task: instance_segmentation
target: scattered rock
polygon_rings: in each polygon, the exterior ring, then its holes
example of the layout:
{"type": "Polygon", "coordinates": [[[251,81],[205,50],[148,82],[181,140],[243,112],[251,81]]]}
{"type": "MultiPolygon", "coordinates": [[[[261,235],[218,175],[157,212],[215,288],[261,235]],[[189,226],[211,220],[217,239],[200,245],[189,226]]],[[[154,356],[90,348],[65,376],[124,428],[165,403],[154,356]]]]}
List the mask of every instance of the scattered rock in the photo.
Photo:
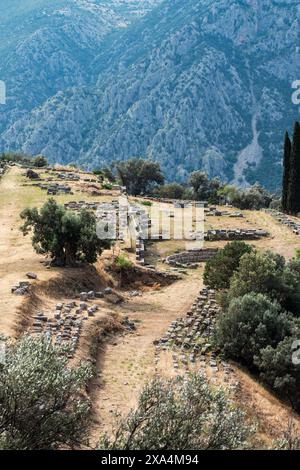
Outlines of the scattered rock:
{"type": "Polygon", "coordinates": [[[37,274],[36,274],[32,272],[28,272],[27,274],[26,272],[26,276],[30,279],[35,279],[33,280],[37,279],[37,274]]]}

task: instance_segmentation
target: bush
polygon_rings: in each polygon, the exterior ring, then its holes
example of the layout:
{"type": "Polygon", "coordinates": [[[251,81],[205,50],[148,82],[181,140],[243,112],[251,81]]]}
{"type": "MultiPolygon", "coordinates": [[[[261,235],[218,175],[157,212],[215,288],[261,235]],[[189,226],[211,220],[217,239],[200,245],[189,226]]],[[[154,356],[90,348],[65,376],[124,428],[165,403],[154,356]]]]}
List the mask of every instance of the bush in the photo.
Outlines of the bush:
{"type": "Polygon", "coordinates": [[[271,195],[260,185],[257,183],[250,188],[240,193],[240,195],[236,201],[234,201],[234,205],[236,205],[241,209],[255,210],[259,210],[263,208],[268,208],[272,200],[271,195]]]}
{"type": "Polygon", "coordinates": [[[274,347],[287,336],[291,335],[294,326],[292,317],[283,312],[280,306],[276,301],[272,301],[262,294],[249,293],[242,297],[234,299],[231,301],[227,312],[220,317],[217,325],[216,338],[218,345],[222,348],[226,355],[236,360],[241,361],[251,367],[259,364],[253,360],[259,361],[261,350],[269,345],[274,347]]]}
{"type": "Polygon", "coordinates": [[[10,161],[21,164],[27,165],[31,165],[32,163],[32,159],[30,156],[15,152],[9,152],[5,153],[2,153],[0,159],[6,161],[10,161]]]}
{"type": "Polygon", "coordinates": [[[103,173],[102,169],[95,169],[92,171],[94,175],[103,177],[103,173]]]}
{"type": "Polygon", "coordinates": [[[241,257],[245,254],[253,251],[252,247],[241,241],[234,241],[226,245],[224,249],[220,250],[213,258],[207,261],[204,272],[204,281],[207,286],[214,289],[225,289],[229,288],[231,278],[235,271],[238,269],[241,257]]]}
{"type": "Polygon", "coordinates": [[[40,168],[45,167],[48,165],[48,161],[47,160],[44,156],[41,155],[36,157],[33,160],[33,166],[36,167],[40,168]]]}
{"type": "Polygon", "coordinates": [[[281,199],[275,199],[277,198],[273,199],[269,206],[270,209],[278,211],[282,211],[282,203],[281,199]]]}
{"type": "Polygon", "coordinates": [[[59,350],[54,348],[49,340],[44,337],[38,339],[29,336],[25,336],[14,344],[7,345],[5,362],[0,369],[0,449],[33,450],[54,449],[62,445],[70,447],[77,446],[82,439],[86,437],[89,420],[90,406],[89,401],[81,395],[86,383],[92,376],[90,367],[84,364],[71,368],[67,366],[66,356],[62,356],[59,350]]]}
{"type": "Polygon", "coordinates": [[[97,255],[101,253],[103,249],[111,247],[109,240],[100,240],[97,235],[96,230],[96,216],[87,210],[83,210],[78,214],[68,211],[62,206],[57,204],[54,199],[49,199],[43,206],[39,212],[37,208],[29,209],[25,209],[20,215],[24,222],[21,230],[25,236],[33,229],[32,244],[37,253],[50,254],[52,260],[52,264],[58,266],[75,266],[78,261],[85,261],[89,263],[94,263],[97,259],[97,255]]]}
{"type": "Polygon", "coordinates": [[[261,253],[253,251],[242,256],[238,269],[233,275],[230,282],[230,288],[228,292],[228,301],[251,292],[267,294],[270,298],[275,299],[281,304],[283,308],[292,312],[297,315],[299,314],[300,302],[300,262],[296,260],[292,260],[286,264],[284,257],[268,251],[261,253]]]}
{"type": "Polygon", "coordinates": [[[260,356],[256,358],[256,364],[259,368],[261,372],[261,378],[279,394],[283,398],[289,401],[293,408],[299,412],[300,410],[300,376],[299,365],[294,365],[292,362],[292,346],[294,341],[300,338],[299,323],[295,327],[294,335],[285,338],[275,346],[270,345],[265,347],[260,353],[260,356]]]}
{"type": "Polygon", "coordinates": [[[140,204],[147,207],[150,207],[154,204],[150,201],[146,201],[140,200],[142,201],[138,201],[139,203],[140,204]]]}
{"type": "Polygon", "coordinates": [[[112,190],[113,187],[112,184],[108,183],[103,183],[102,185],[102,189],[107,190],[112,190]]]}
{"type": "Polygon", "coordinates": [[[300,338],[300,319],[298,318],[300,309],[300,261],[294,259],[285,264],[285,259],[279,255],[270,252],[260,253],[253,251],[242,256],[238,269],[233,275],[231,281],[225,304],[228,308],[218,321],[215,337],[217,343],[229,357],[241,361],[260,374],[263,381],[269,385],[282,397],[289,400],[295,409],[300,410],[300,373],[299,366],[295,366],[292,362],[292,345],[294,340],[300,338]]]}
{"type": "Polygon", "coordinates": [[[99,448],[107,450],[171,450],[175,451],[194,450],[239,449],[245,447],[251,430],[245,423],[245,414],[233,404],[222,389],[214,389],[200,374],[192,374],[185,378],[180,377],[172,380],[164,380],[157,378],[145,387],[140,396],[137,408],[131,411],[125,419],[121,419],[117,422],[112,436],[106,434],[101,436],[99,448]]]}
{"type": "Polygon", "coordinates": [[[185,198],[186,188],[182,185],[178,183],[171,183],[166,185],[157,187],[154,192],[154,196],[159,198],[170,199],[176,199],[181,200],[185,198]]]}
{"type": "Polygon", "coordinates": [[[115,263],[117,268],[121,271],[125,271],[130,269],[133,267],[133,263],[127,258],[123,255],[119,255],[116,259],[116,261],[115,263]]]}
{"type": "Polygon", "coordinates": [[[263,252],[263,253],[255,251],[245,255],[241,258],[238,270],[234,274],[230,283],[229,298],[232,299],[239,297],[251,292],[276,294],[274,290],[278,287],[278,283],[282,275],[285,262],[284,258],[279,255],[269,252],[263,252]]]}

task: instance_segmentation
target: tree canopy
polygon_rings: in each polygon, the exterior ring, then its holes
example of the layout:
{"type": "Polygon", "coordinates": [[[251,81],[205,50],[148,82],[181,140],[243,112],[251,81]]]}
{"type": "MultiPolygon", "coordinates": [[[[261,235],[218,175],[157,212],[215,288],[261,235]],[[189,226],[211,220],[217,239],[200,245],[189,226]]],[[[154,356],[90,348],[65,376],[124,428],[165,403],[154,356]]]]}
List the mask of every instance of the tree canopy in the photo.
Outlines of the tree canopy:
{"type": "Polygon", "coordinates": [[[33,233],[32,242],[34,248],[38,253],[49,254],[52,260],[52,264],[58,266],[75,266],[77,262],[82,261],[93,263],[97,260],[97,255],[101,253],[103,249],[109,248],[110,244],[109,240],[100,240],[97,235],[96,230],[96,219],[94,214],[84,209],[77,214],[67,210],[62,206],[57,204],[54,199],[49,199],[43,206],[40,211],[36,208],[27,208],[21,214],[21,218],[25,221],[21,228],[24,235],[27,235],[32,229],[33,233]]]}
{"type": "Polygon", "coordinates": [[[231,278],[235,271],[238,269],[241,257],[247,253],[251,253],[253,250],[251,246],[241,241],[234,241],[226,245],[224,249],[220,249],[214,257],[207,261],[204,272],[204,282],[208,287],[216,289],[225,289],[229,287],[231,278]]]}
{"type": "Polygon", "coordinates": [[[208,201],[215,204],[218,200],[218,192],[221,187],[221,183],[218,178],[214,178],[210,180],[208,176],[205,172],[201,171],[196,171],[191,173],[189,180],[189,183],[193,190],[194,196],[195,199],[201,201],[208,201]]]}
{"type": "Polygon", "coordinates": [[[236,298],[231,301],[227,312],[219,318],[219,322],[217,330],[217,337],[218,343],[222,348],[226,354],[235,359],[245,363],[250,367],[254,365],[254,359],[259,357],[261,349],[269,346],[276,346],[285,336],[290,335],[293,329],[293,321],[287,314],[283,312],[280,305],[276,302],[261,294],[251,292],[242,297],[236,298]]]}
{"type": "Polygon", "coordinates": [[[116,162],[114,166],[121,184],[127,188],[127,193],[135,196],[140,195],[144,195],[151,192],[155,186],[164,183],[164,178],[159,163],[139,158],[134,158],[123,162],[116,162]]]}

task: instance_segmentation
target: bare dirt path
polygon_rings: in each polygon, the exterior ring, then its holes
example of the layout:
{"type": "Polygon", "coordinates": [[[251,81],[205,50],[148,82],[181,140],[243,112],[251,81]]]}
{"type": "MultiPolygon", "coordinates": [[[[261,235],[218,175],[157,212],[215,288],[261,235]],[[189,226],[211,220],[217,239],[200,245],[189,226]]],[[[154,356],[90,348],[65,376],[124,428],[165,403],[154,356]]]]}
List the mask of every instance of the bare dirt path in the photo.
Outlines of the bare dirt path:
{"type": "Polygon", "coordinates": [[[123,414],[135,405],[138,394],[144,383],[155,375],[155,362],[153,341],[160,338],[168,328],[171,322],[181,315],[185,315],[202,287],[202,269],[196,271],[191,275],[159,291],[145,293],[142,297],[138,297],[122,306],[122,313],[140,322],[136,333],[116,338],[109,342],[100,353],[97,368],[100,374],[93,384],[92,398],[95,414],[95,420],[92,432],[94,441],[102,430],[111,430],[112,414],[118,410],[123,414]]]}

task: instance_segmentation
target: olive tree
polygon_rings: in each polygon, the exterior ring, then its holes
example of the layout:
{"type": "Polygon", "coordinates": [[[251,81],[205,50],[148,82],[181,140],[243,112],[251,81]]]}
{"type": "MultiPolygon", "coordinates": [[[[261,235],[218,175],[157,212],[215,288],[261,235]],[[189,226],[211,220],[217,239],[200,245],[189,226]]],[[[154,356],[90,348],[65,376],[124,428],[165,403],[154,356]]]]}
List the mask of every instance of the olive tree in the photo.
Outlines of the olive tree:
{"type": "Polygon", "coordinates": [[[192,450],[237,449],[245,447],[251,432],[251,428],[245,424],[245,414],[235,406],[223,389],[212,387],[202,375],[192,374],[187,377],[180,377],[170,380],[164,380],[158,377],[145,386],[139,398],[137,408],[131,411],[126,418],[118,419],[112,436],[105,434],[101,436],[99,448],[111,450],[192,450]]]}
{"type": "Polygon", "coordinates": [[[25,236],[33,230],[32,244],[34,248],[38,253],[45,254],[50,254],[52,260],[52,264],[58,266],[75,266],[78,261],[85,261],[89,263],[94,263],[97,259],[97,255],[101,253],[103,249],[111,247],[109,240],[102,240],[98,238],[96,230],[96,218],[94,214],[87,210],[83,210],[76,214],[65,209],[64,206],[58,205],[54,199],[49,199],[43,206],[40,211],[36,208],[27,208],[20,215],[24,222],[21,230],[25,236]]]}
{"type": "Polygon", "coordinates": [[[208,176],[205,172],[201,171],[196,171],[191,173],[189,180],[189,183],[193,190],[194,196],[196,200],[208,201],[212,203],[217,203],[219,199],[218,193],[222,186],[221,182],[218,178],[214,178],[210,180],[208,176]]]}
{"type": "Polygon", "coordinates": [[[89,401],[83,394],[86,381],[91,378],[92,374],[90,367],[83,363],[75,367],[68,367],[66,355],[62,354],[62,350],[56,349],[46,337],[37,338],[27,335],[16,342],[7,344],[5,361],[0,368],[0,449],[30,450],[47,449],[54,449],[62,445],[70,447],[78,446],[79,442],[86,437],[87,426],[89,421],[90,407],[89,401]]]}
{"type": "Polygon", "coordinates": [[[126,186],[128,194],[136,196],[150,193],[156,185],[164,184],[164,178],[159,163],[139,158],[133,158],[123,162],[116,162],[114,165],[119,180],[123,186],[126,186]]]}

